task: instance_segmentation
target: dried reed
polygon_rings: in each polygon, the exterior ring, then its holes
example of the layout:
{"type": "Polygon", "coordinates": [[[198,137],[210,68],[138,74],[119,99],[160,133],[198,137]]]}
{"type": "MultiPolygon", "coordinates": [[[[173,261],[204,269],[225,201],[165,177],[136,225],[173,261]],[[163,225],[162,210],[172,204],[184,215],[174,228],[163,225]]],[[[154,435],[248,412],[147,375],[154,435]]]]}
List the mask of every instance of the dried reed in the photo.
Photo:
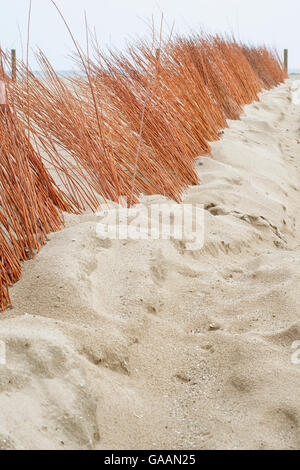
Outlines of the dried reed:
{"type": "Polygon", "coordinates": [[[186,187],[199,183],[194,166],[194,158],[210,152],[210,142],[219,138],[220,130],[227,126],[227,119],[238,119],[244,105],[258,99],[259,91],[278,85],[287,77],[287,73],[276,52],[263,47],[256,48],[238,43],[234,38],[194,34],[188,37],[174,37],[164,41],[161,35],[157,47],[145,40],[129,47],[125,53],[102,54],[95,40],[92,58],[79,47],[75,40],[76,59],[85,74],[64,78],[58,76],[46,56],[40,51],[36,55],[45,77],[39,78],[30,71],[27,64],[18,63],[18,80],[13,84],[4,72],[5,54],[1,53],[2,61],[0,77],[6,84],[7,105],[0,112],[0,310],[10,305],[8,287],[20,277],[21,262],[33,256],[46,239],[49,232],[60,228],[62,223],[61,211],[80,212],[88,206],[96,210],[100,199],[117,201],[124,195],[131,204],[136,202],[140,193],[152,194],[159,193],[178,201],[186,187]]]}

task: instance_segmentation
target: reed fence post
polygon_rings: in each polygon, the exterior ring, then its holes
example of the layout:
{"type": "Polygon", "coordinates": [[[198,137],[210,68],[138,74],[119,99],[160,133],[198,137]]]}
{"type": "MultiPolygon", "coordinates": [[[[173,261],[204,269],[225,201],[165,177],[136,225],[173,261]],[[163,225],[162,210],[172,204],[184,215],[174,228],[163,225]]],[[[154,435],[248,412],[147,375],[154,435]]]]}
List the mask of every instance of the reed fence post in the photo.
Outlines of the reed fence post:
{"type": "Polygon", "coordinates": [[[13,80],[16,80],[17,73],[16,58],[16,51],[17,50],[13,49],[11,51],[11,75],[13,80]]]}
{"type": "Polygon", "coordinates": [[[288,49],[284,49],[284,65],[287,71],[288,71],[288,49]]]}

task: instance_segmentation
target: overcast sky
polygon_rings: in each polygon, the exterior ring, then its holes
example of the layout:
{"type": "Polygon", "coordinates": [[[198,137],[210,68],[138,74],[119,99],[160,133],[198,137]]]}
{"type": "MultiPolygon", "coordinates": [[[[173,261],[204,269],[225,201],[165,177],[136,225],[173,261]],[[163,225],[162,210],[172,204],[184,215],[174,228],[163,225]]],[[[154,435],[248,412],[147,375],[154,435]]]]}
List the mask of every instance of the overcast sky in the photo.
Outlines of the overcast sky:
{"type": "MultiPolygon", "coordinates": [[[[281,54],[284,47],[289,49],[289,68],[300,69],[300,0],[57,0],[57,4],[63,12],[75,36],[81,43],[85,44],[84,10],[86,10],[89,26],[95,28],[101,46],[109,45],[122,48],[130,37],[145,35],[147,28],[146,21],[153,14],[158,22],[162,11],[169,25],[175,20],[175,31],[186,32],[192,29],[204,29],[211,32],[234,32],[241,40],[275,46],[281,54]]],[[[64,26],[50,0],[32,0],[31,39],[31,48],[38,46],[43,50],[58,70],[67,70],[73,67],[68,55],[72,49],[72,44],[64,26]]],[[[18,57],[22,56],[21,38],[26,49],[26,28],[29,0],[0,0],[0,44],[3,49],[16,48],[18,57]]],[[[31,67],[36,67],[31,55],[31,67]]]]}

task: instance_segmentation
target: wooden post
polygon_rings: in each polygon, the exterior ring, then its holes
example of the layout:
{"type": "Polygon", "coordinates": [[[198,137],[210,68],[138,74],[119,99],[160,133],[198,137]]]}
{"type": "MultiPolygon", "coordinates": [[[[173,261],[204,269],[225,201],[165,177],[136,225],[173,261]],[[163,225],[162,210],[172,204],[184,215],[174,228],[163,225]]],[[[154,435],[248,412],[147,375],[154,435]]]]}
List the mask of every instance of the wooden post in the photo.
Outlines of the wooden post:
{"type": "Polygon", "coordinates": [[[13,49],[11,51],[11,76],[13,80],[16,80],[17,73],[16,58],[16,51],[17,50],[13,49]]]}
{"type": "Polygon", "coordinates": [[[284,65],[287,71],[288,71],[288,49],[284,49],[284,65]]]}

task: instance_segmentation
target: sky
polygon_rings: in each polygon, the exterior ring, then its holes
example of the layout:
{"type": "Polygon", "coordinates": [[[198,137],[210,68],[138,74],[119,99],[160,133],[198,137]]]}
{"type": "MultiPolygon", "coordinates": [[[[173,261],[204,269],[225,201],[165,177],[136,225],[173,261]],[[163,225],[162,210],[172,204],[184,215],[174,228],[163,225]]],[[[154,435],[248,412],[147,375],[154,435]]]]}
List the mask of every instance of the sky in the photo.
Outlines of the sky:
{"type": "MultiPolygon", "coordinates": [[[[123,49],[127,41],[138,36],[145,36],[149,31],[149,21],[152,16],[159,25],[162,12],[167,25],[171,25],[175,22],[174,30],[181,33],[188,33],[191,29],[212,32],[234,33],[241,40],[255,44],[263,43],[276,48],[281,55],[284,48],[289,49],[289,69],[300,69],[300,0],[156,0],[57,0],[57,4],[62,11],[76,39],[85,47],[86,40],[84,14],[85,11],[90,29],[96,32],[100,46],[104,49],[108,46],[123,49]]],[[[32,0],[32,7],[30,37],[30,65],[34,71],[38,68],[32,51],[38,47],[42,49],[57,70],[68,70],[74,67],[70,54],[74,48],[66,28],[50,0],[32,0]]],[[[0,0],[0,45],[4,50],[15,48],[19,58],[26,57],[27,25],[29,0],[0,0]]]]}

